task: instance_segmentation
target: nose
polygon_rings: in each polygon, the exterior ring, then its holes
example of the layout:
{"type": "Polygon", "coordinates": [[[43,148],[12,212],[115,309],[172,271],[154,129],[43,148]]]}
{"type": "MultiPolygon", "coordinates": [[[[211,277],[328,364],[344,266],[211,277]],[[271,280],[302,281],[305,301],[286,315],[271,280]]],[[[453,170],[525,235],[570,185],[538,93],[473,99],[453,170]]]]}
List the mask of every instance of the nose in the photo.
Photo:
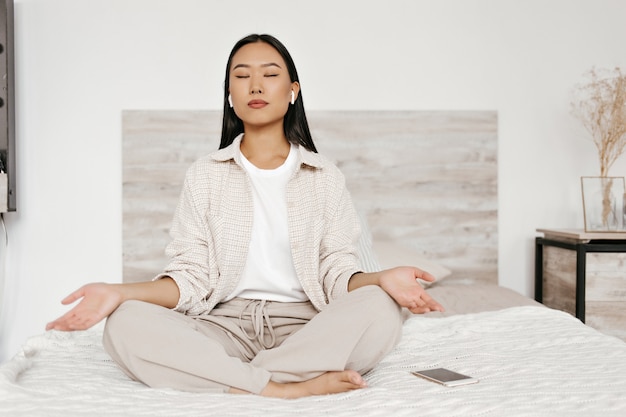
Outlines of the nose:
{"type": "Polygon", "coordinates": [[[263,92],[262,83],[262,77],[256,76],[252,76],[250,80],[251,81],[250,88],[250,94],[260,94],[263,92]]]}

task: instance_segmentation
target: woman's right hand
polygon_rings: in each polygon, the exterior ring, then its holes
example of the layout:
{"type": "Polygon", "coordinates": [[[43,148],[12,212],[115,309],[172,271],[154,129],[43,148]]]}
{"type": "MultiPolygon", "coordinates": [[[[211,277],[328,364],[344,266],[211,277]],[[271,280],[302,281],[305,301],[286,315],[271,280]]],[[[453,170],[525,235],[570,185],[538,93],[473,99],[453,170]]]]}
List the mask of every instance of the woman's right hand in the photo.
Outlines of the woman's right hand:
{"type": "Polygon", "coordinates": [[[46,330],[57,330],[66,331],[85,330],[91,327],[110,315],[124,300],[121,289],[117,284],[93,283],[83,286],[62,300],[62,304],[67,305],[81,299],[80,302],[64,315],[47,324],[46,330]]]}

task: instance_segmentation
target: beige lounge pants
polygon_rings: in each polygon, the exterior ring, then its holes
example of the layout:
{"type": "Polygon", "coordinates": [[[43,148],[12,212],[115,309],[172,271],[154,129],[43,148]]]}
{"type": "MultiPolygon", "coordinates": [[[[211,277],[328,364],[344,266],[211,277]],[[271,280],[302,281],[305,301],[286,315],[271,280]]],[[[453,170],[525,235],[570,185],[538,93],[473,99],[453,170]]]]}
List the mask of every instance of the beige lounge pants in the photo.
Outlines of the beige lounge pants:
{"type": "Polygon", "coordinates": [[[167,387],[185,391],[213,391],[226,392],[231,387],[259,394],[270,380],[277,382],[296,382],[308,380],[329,371],[352,369],[362,374],[372,369],[395,345],[401,336],[402,320],[400,307],[378,286],[366,286],[350,293],[328,305],[323,311],[318,312],[310,302],[286,303],[257,300],[235,299],[218,305],[209,315],[189,316],[152,304],[136,301],[125,302],[107,319],[103,342],[108,353],[129,376],[152,387],[167,387]]]}

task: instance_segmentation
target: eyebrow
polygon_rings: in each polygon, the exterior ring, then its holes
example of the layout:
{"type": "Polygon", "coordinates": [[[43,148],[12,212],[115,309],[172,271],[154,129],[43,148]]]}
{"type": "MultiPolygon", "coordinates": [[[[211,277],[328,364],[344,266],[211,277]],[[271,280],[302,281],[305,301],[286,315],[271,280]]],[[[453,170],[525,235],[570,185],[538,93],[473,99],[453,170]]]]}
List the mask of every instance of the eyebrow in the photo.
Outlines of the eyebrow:
{"type": "MultiPolygon", "coordinates": [[[[282,67],[276,63],[272,62],[264,64],[261,65],[262,68],[271,67],[277,67],[281,69],[282,69],[282,67]]],[[[238,68],[250,68],[251,66],[247,64],[237,64],[236,66],[231,69],[234,70],[238,68]]]]}

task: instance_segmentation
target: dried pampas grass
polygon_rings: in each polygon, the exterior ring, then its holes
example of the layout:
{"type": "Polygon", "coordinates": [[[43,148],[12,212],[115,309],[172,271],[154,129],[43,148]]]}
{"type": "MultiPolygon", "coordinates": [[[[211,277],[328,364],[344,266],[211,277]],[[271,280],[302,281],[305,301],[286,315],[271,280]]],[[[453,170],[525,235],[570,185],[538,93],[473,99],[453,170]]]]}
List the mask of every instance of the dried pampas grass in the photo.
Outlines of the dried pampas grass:
{"type": "Polygon", "coordinates": [[[609,170],[615,161],[624,153],[626,146],[626,76],[618,66],[612,70],[602,69],[597,70],[593,68],[584,75],[588,78],[588,82],[577,85],[573,93],[574,97],[571,104],[572,115],[581,121],[584,126],[589,132],[598,151],[600,166],[600,177],[607,177],[609,170]]]}

